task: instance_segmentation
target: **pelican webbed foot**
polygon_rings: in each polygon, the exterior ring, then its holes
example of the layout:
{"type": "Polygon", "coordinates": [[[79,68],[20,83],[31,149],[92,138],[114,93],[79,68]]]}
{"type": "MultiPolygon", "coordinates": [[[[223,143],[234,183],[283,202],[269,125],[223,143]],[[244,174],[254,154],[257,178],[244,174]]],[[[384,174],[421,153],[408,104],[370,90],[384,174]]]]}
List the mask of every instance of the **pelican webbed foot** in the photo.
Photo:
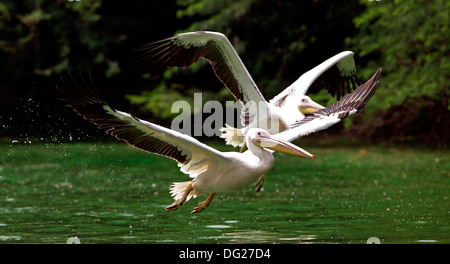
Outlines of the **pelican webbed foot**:
{"type": "Polygon", "coordinates": [[[191,213],[197,213],[202,211],[207,208],[210,204],[215,195],[215,193],[210,193],[208,197],[205,201],[198,203],[198,204],[193,210],[191,213]]]}
{"type": "Polygon", "coordinates": [[[167,211],[172,211],[176,210],[183,205],[187,198],[187,197],[189,194],[193,189],[192,184],[196,181],[192,181],[185,189],[181,198],[182,199],[177,200],[174,202],[169,206],[164,209],[167,211]]]}
{"type": "Polygon", "coordinates": [[[172,211],[176,210],[183,205],[179,203],[179,200],[177,200],[174,202],[169,206],[164,209],[167,211],[172,211]]]}

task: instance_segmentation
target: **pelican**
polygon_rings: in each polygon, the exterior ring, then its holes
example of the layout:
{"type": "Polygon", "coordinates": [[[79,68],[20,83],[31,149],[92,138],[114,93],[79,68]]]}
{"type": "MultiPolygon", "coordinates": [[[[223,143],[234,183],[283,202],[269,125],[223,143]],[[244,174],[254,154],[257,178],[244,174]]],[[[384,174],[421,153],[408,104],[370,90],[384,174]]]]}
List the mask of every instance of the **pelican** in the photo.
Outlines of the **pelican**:
{"type": "Polygon", "coordinates": [[[192,197],[209,193],[208,198],[196,206],[191,213],[197,213],[208,207],[216,192],[228,192],[240,189],[256,181],[258,177],[271,169],[275,161],[271,151],[275,151],[306,158],[315,158],[315,156],[303,149],[289,142],[275,138],[265,130],[257,128],[250,129],[246,135],[248,150],[242,153],[238,152],[221,152],[204,144],[189,136],[135,117],[127,113],[112,109],[94,87],[91,78],[90,86],[83,76],[81,82],[77,82],[71,77],[70,82],[62,78],[63,87],[56,86],[67,97],[62,99],[80,115],[115,137],[139,149],[168,157],[177,161],[181,171],[194,179],[189,181],[172,183],[170,191],[175,201],[165,209],[169,211],[176,210],[192,197]]]}
{"type": "Polygon", "coordinates": [[[353,57],[353,52],[349,51],[342,52],[326,60],[309,71],[303,74],[293,83],[272,99],[268,101],[263,96],[235,50],[225,35],[217,32],[201,31],[180,34],[172,37],[148,44],[136,49],[136,70],[141,73],[149,74],[150,78],[154,78],[158,76],[166,69],[170,67],[189,67],[199,59],[203,57],[211,64],[218,79],[230,90],[234,97],[244,105],[241,114],[242,130],[227,125],[221,129],[223,133],[221,137],[225,139],[226,143],[235,147],[242,146],[241,153],[245,148],[245,135],[250,128],[258,127],[264,129],[273,134],[285,130],[302,119],[307,115],[324,108],[306,95],[309,88],[318,87],[327,89],[330,94],[340,99],[342,95],[347,93],[357,86],[355,63],[353,57]]]}
{"type": "Polygon", "coordinates": [[[208,207],[217,192],[226,192],[238,190],[254,182],[271,169],[274,163],[273,151],[306,158],[316,158],[312,154],[290,142],[308,134],[325,129],[360,110],[367,103],[374,93],[378,85],[381,69],[379,69],[368,81],[333,104],[320,110],[296,123],[291,128],[273,136],[265,130],[258,128],[250,128],[246,135],[247,148],[246,152],[221,152],[204,144],[189,136],[135,117],[110,107],[107,102],[102,99],[97,91],[93,86],[91,77],[91,86],[84,79],[78,83],[71,77],[71,84],[63,79],[64,88],[57,87],[67,96],[63,100],[80,115],[118,139],[126,142],[130,145],[147,152],[162,155],[175,160],[183,173],[187,174],[194,180],[182,182],[176,182],[171,185],[170,192],[175,200],[170,206],[166,207],[166,211],[176,210],[192,197],[209,193],[207,199],[196,206],[191,213],[197,213],[208,207]]]}

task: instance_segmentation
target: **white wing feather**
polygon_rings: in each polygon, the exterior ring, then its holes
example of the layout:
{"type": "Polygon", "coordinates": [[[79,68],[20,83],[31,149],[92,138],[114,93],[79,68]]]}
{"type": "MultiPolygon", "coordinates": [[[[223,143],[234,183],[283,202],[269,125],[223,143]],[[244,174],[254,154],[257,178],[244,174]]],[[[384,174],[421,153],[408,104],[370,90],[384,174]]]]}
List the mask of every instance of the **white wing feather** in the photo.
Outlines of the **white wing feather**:
{"type": "Polygon", "coordinates": [[[317,66],[302,75],[293,83],[291,85],[295,90],[295,94],[305,95],[313,82],[326,71],[336,64],[339,69],[342,76],[351,76],[356,70],[355,64],[353,58],[354,53],[350,51],[344,51],[326,60],[317,66]]]}
{"type": "Polygon", "coordinates": [[[158,75],[167,68],[172,67],[188,67],[202,57],[209,61],[218,77],[237,99],[245,103],[252,101],[257,102],[262,101],[266,101],[253,80],[242,61],[229,41],[226,36],[221,33],[205,31],[199,31],[180,34],[167,39],[148,44],[136,49],[137,57],[135,61],[137,64],[136,70],[143,73],[150,73],[151,76],[158,75]]]}

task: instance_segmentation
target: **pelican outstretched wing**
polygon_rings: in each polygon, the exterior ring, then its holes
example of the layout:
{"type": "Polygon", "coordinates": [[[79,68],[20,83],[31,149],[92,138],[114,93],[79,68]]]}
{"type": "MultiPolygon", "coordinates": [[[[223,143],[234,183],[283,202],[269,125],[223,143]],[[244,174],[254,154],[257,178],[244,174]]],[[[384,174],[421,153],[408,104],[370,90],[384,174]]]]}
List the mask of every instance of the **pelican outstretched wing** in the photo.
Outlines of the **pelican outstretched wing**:
{"type": "Polygon", "coordinates": [[[209,166],[217,166],[227,161],[222,153],[208,146],[189,136],[167,128],[134,117],[127,113],[112,109],[93,86],[91,79],[89,85],[83,76],[80,82],[75,81],[71,75],[69,80],[62,78],[62,86],[56,86],[65,96],[62,100],[75,110],[78,114],[95,124],[101,129],[106,129],[106,132],[127,143],[139,149],[168,157],[177,161],[183,172],[190,174],[192,178],[209,166]]]}
{"type": "Polygon", "coordinates": [[[326,60],[317,66],[302,75],[293,83],[278,95],[269,101],[278,106],[283,106],[287,100],[294,100],[299,101],[298,97],[306,94],[308,90],[313,90],[326,89],[333,97],[336,96],[338,100],[344,95],[350,92],[357,87],[356,69],[352,51],[344,51],[326,60]]]}
{"type": "Polygon", "coordinates": [[[257,102],[266,101],[256,85],[248,71],[228,39],[222,33],[203,31],[180,34],[169,38],[145,45],[135,50],[136,56],[134,61],[137,65],[136,70],[143,74],[147,73],[153,78],[158,76],[166,69],[172,67],[188,67],[202,57],[209,61],[213,68],[216,75],[231,92],[236,99],[244,103],[251,101],[257,102]]]}
{"type": "Polygon", "coordinates": [[[291,128],[273,136],[291,142],[301,137],[327,128],[339,122],[348,116],[353,114],[363,108],[373,95],[378,85],[378,80],[381,74],[382,69],[380,68],[370,79],[356,89],[351,93],[347,94],[340,100],[325,108],[318,111],[313,114],[306,117],[300,121],[292,125],[291,128]]]}

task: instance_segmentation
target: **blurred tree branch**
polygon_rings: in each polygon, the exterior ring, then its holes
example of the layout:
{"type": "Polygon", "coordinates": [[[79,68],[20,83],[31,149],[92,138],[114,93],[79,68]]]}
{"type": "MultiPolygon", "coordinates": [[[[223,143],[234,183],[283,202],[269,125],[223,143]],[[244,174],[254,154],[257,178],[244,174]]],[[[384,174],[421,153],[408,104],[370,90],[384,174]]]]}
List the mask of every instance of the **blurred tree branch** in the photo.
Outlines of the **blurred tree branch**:
{"type": "Polygon", "coordinates": [[[347,39],[357,53],[367,61],[367,67],[359,67],[364,78],[368,78],[378,67],[383,67],[383,75],[380,80],[380,86],[371,101],[366,108],[370,114],[363,127],[362,132],[372,138],[380,138],[384,140],[420,141],[429,144],[445,146],[449,143],[450,137],[449,125],[450,121],[450,27],[450,20],[449,16],[450,2],[444,0],[428,1],[400,1],[396,0],[376,2],[361,1],[366,7],[365,11],[354,19],[355,26],[359,29],[359,34],[355,37],[347,39]]]}
{"type": "Polygon", "coordinates": [[[360,1],[367,6],[366,10],[354,19],[355,26],[359,29],[359,34],[355,37],[348,40],[353,46],[357,54],[362,57],[369,57],[368,67],[359,67],[364,78],[368,78],[379,66],[383,67],[382,88],[378,90],[375,96],[374,103],[369,106],[374,110],[379,109],[387,109],[393,106],[416,101],[423,96],[442,101],[449,108],[450,96],[450,41],[449,16],[450,2],[443,0],[436,1],[388,1],[376,2],[360,1]]]}

